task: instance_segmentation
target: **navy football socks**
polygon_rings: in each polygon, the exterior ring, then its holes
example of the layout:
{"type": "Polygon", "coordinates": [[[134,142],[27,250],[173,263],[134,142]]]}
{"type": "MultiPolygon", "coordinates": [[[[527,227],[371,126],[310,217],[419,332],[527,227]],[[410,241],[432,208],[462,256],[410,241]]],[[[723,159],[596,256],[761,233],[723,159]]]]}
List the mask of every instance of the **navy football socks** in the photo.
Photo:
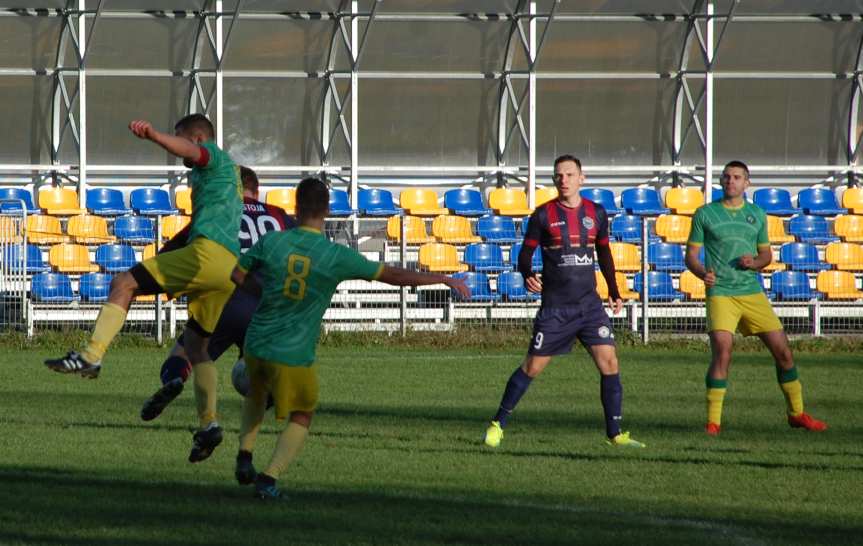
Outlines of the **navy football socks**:
{"type": "Polygon", "coordinates": [[[508,380],[500,405],[499,409],[493,420],[499,422],[501,427],[505,427],[508,419],[515,407],[530,385],[532,378],[528,376],[519,366],[508,380]]]}
{"type": "Polygon", "coordinates": [[[622,386],[620,382],[619,374],[601,375],[601,400],[605,416],[606,430],[608,438],[613,438],[620,433],[620,421],[622,418],[622,386]]]}

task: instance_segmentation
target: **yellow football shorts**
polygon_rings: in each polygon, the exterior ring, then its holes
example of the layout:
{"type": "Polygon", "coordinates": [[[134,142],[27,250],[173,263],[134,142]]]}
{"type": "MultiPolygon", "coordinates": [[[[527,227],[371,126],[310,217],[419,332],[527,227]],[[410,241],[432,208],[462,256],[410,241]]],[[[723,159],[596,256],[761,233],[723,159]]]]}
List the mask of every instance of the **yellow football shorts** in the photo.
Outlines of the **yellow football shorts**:
{"type": "Polygon", "coordinates": [[[237,257],[222,245],[203,237],[198,237],[182,248],[155,256],[144,261],[140,264],[171,297],[186,295],[189,301],[189,316],[204,330],[210,333],[214,331],[223,308],[235,289],[235,285],[231,280],[231,274],[237,262],[237,257]]]}
{"type": "Polygon", "coordinates": [[[764,292],[740,296],[708,296],[706,302],[708,331],[722,330],[733,333],[739,329],[740,333],[747,336],[774,331],[782,330],[783,326],[776,315],[764,292]]]}
{"type": "Polygon", "coordinates": [[[260,389],[271,394],[274,401],[276,419],[283,420],[293,411],[312,412],[316,409],[319,395],[319,384],[316,366],[290,366],[258,358],[246,352],[244,357],[250,382],[250,393],[260,389]]]}

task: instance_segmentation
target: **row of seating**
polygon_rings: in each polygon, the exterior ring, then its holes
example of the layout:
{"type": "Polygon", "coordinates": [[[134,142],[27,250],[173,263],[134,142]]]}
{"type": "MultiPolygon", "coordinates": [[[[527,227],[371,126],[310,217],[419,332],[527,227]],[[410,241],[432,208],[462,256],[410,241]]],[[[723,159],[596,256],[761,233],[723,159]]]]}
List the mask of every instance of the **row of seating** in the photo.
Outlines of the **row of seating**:
{"type": "Polygon", "coordinates": [[[132,246],[121,244],[105,244],[96,248],[94,259],[91,262],[89,249],[83,245],[60,243],[49,248],[47,263],[43,257],[43,253],[38,246],[28,244],[23,253],[20,245],[9,245],[4,247],[3,253],[0,257],[6,271],[17,273],[24,271],[29,274],[50,271],[53,267],[56,271],[71,273],[83,273],[101,271],[113,273],[127,270],[142,260],[155,255],[157,245],[151,244],[144,247],[139,261],[132,246]]]}
{"type": "MultiPolygon", "coordinates": [[[[156,235],[154,219],[142,216],[121,216],[113,220],[113,235],[109,231],[109,225],[105,218],[86,214],[69,217],[64,234],[60,219],[55,216],[34,214],[27,217],[24,227],[28,241],[37,244],[48,244],[63,243],[72,241],[84,244],[96,244],[110,242],[117,240],[138,244],[154,243],[156,235]]],[[[10,243],[20,241],[22,235],[20,222],[12,216],[0,216],[0,242],[10,243]]],[[[166,216],[161,219],[162,236],[167,239],[172,237],[190,223],[190,216],[166,216]]]]}
{"type": "MultiPolygon", "coordinates": [[[[88,303],[101,303],[107,301],[110,290],[112,275],[104,273],[89,273],[81,276],[78,281],[78,294],[75,294],[70,277],[61,273],[40,273],[32,277],[30,291],[32,301],[57,304],[74,302],[78,300],[88,303]]],[[[137,296],[134,301],[140,302],[155,301],[155,296],[137,296]]],[[[167,301],[166,295],[160,295],[161,301],[167,301]]]]}
{"type": "Polygon", "coordinates": [[[88,210],[93,214],[101,216],[120,216],[134,213],[150,216],[157,216],[178,214],[178,208],[187,213],[191,213],[191,194],[188,189],[176,193],[177,208],[172,205],[168,192],[157,188],[141,188],[133,190],[130,195],[130,207],[125,206],[123,193],[118,190],[106,188],[92,188],[87,190],[84,209],[80,208],[77,191],[70,188],[51,187],[42,189],[37,192],[38,207],[35,206],[30,191],[19,188],[0,188],[0,200],[5,200],[0,208],[4,212],[21,211],[21,204],[14,201],[22,201],[27,214],[36,213],[43,209],[47,214],[59,216],[71,216],[85,214],[88,210]]]}

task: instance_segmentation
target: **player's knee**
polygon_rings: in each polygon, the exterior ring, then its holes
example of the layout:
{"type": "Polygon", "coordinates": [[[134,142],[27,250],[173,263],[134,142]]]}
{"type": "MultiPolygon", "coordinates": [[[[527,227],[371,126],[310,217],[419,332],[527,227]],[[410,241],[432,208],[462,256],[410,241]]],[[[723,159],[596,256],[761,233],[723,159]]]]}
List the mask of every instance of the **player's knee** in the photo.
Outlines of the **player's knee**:
{"type": "Polygon", "coordinates": [[[304,411],[295,411],[290,413],[289,421],[297,424],[306,428],[310,428],[310,426],[312,419],[313,413],[304,411]]]}

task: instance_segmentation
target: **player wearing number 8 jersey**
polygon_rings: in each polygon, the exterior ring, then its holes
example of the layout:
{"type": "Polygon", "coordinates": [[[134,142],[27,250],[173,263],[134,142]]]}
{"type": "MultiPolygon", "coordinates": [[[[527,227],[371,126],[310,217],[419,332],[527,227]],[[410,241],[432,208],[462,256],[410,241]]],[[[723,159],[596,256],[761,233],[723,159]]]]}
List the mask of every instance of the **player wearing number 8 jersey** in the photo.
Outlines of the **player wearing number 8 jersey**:
{"type": "Polygon", "coordinates": [[[253,475],[252,452],[264,413],[268,394],[272,395],[277,420],[289,419],[289,423],[278,439],[276,449],[265,471],[257,475],[255,482],[256,495],[264,499],[282,496],[275,484],[279,476],[298,455],[305,441],[318,398],[318,383],[315,354],[322,318],[339,283],[351,279],[377,280],[395,285],[411,285],[444,284],[469,297],[469,292],[463,281],[442,275],[415,272],[370,261],[352,249],[330,242],[321,232],[328,211],[329,193],[325,183],[310,177],[301,182],[296,192],[298,228],[284,232],[272,232],[265,235],[242,256],[233,274],[236,284],[248,283],[251,271],[257,273],[262,293],[261,303],[256,311],[246,334],[245,357],[250,385],[244,404],[236,471],[236,477],[253,475]]]}

